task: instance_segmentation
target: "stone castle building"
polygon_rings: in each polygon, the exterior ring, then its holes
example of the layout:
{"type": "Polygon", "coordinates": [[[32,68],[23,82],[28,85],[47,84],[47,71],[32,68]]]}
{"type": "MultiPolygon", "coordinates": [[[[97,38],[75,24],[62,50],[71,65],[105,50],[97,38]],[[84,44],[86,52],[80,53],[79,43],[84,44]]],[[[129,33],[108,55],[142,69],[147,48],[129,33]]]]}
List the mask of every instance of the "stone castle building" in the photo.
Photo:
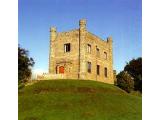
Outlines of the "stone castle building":
{"type": "Polygon", "coordinates": [[[49,64],[49,74],[55,76],[55,79],[58,75],[60,78],[69,79],[75,79],[94,80],[112,84],[114,83],[113,63],[112,46],[112,38],[108,36],[107,40],[103,40],[95,35],[87,31],[86,25],[86,21],[87,20],[83,19],[79,21],[79,28],[77,29],[65,32],[57,32],[55,27],[51,27],[50,30],[50,43],[49,64]]]}

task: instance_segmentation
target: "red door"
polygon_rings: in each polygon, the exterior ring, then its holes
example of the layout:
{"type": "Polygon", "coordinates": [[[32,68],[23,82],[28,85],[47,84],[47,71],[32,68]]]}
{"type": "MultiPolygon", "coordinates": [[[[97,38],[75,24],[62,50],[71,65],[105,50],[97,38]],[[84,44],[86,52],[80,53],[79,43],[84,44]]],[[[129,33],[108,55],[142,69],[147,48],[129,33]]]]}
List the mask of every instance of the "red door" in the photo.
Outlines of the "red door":
{"type": "Polygon", "coordinates": [[[59,68],[59,73],[62,74],[64,73],[64,68],[65,67],[61,66],[59,68]]]}

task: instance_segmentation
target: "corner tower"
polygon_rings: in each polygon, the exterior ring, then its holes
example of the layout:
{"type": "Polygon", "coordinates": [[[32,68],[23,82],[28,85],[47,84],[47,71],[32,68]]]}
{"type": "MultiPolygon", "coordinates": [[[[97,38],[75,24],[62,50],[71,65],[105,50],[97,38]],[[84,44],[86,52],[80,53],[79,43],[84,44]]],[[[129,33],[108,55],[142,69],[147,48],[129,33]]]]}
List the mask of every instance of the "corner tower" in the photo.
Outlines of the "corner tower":
{"type": "Polygon", "coordinates": [[[50,30],[50,46],[49,59],[49,73],[51,74],[52,73],[53,75],[54,71],[54,58],[55,56],[53,46],[55,40],[57,35],[56,28],[55,27],[51,27],[50,30]]]}
{"type": "Polygon", "coordinates": [[[85,79],[86,69],[85,53],[85,46],[86,32],[87,31],[86,28],[86,19],[81,19],[79,22],[79,62],[80,62],[79,66],[80,64],[79,69],[79,79],[85,79]]]}
{"type": "Polygon", "coordinates": [[[114,81],[113,65],[113,48],[112,47],[113,41],[111,36],[110,35],[107,39],[108,47],[109,52],[108,56],[109,60],[109,81],[112,85],[114,81]]]}

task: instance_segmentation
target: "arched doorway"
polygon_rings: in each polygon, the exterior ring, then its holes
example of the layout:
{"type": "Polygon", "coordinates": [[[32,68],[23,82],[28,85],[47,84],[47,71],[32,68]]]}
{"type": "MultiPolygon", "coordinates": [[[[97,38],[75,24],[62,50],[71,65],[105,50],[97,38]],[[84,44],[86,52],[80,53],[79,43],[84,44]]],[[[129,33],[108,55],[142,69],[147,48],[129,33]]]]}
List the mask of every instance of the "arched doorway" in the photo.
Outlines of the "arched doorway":
{"type": "Polygon", "coordinates": [[[60,66],[59,69],[59,74],[64,74],[64,66],[60,66]]]}

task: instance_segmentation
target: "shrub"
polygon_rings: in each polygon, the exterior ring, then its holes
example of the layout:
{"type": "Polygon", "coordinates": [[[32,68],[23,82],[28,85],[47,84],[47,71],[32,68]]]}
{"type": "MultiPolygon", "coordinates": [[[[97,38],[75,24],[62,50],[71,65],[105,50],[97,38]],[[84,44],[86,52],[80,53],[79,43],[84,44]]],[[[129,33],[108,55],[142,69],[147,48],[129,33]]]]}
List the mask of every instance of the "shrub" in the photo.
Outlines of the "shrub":
{"type": "Polygon", "coordinates": [[[139,91],[142,92],[142,58],[140,57],[136,59],[133,59],[127,63],[128,64],[124,67],[124,71],[127,71],[134,79],[134,84],[135,82],[134,87],[134,89],[139,91]]]}
{"type": "Polygon", "coordinates": [[[117,76],[117,86],[129,93],[134,89],[134,80],[131,76],[130,74],[125,71],[120,72],[117,76]]]}
{"type": "Polygon", "coordinates": [[[18,82],[19,84],[27,82],[30,78],[32,73],[31,70],[31,69],[35,63],[33,59],[34,58],[29,57],[28,52],[28,51],[23,48],[22,49],[19,45],[18,50],[18,82]]]}

